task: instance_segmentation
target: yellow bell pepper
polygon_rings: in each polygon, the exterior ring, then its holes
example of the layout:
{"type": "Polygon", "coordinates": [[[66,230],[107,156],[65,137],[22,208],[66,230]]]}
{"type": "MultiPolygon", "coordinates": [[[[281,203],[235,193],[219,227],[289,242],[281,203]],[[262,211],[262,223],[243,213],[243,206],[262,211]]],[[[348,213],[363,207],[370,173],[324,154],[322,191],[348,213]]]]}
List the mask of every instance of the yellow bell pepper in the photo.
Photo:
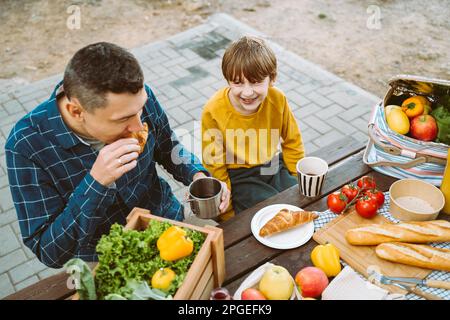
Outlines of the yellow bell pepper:
{"type": "Polygon", "coordinates": [[[315,247],[311,253],[311,259],[314,265],[315,266],[323,270],[328,277],[333,277],[340,273],[341,269],[340,259],[339,255],[339,251],[332,243],[328,243],[324,245],[319,245],[315,247]]]}
{"type": "Polygon", "coordinates": [[[157,247],[159,250],[161,259],[168,261],[172,261],[180,259],[190,255],[193,250],[193,242],[190,238],[186,237],[186,231],[181,228],[177,226],[171,226],[161,235],[157,241],[157,247]]]}
{"type": "Polygon", "coordinates": [[[175,278],[176,276],[175,272],[172,269],[168,268],[161,268],[152,276],[151,283],[152,287],[158,289],[165,291],[168,290],[171,284],[175,278]]]}

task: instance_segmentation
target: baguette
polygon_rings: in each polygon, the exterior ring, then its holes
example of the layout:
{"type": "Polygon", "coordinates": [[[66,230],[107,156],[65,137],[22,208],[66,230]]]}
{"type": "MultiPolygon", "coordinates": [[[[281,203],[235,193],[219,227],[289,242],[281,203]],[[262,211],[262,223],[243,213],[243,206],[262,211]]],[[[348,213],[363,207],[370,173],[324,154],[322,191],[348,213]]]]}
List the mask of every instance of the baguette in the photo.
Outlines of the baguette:
{"type": "Polygon", "coordinates": [[[385,243],[381,244],[376,247],[376,253],[379,258],[398,263],[414,266],[435,270],[450,271],[450,250],[448,249],[435,248],[427,245],[420,245],[394,242],[392,243],[385,243]]]}
{"type": "Polygon", "coordinates": [[[363,225],[356,228],[347,230],[345,237],[348,243],[355,245],[377,245],[382,243],[391,242],[427,243],[430,242],[443,242],[450,241],[450,222],[443,220],[433,220],[435,221],[412,222],[393,224],[373,224],[363,225]]]}

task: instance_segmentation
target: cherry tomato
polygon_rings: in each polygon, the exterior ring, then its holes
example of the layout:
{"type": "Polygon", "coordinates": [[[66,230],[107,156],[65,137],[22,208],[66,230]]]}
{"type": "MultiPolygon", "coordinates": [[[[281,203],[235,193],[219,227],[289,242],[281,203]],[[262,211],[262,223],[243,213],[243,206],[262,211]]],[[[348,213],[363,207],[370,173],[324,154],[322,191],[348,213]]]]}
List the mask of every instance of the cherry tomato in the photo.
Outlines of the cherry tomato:
{"type": "Polygon", "coordinates": [[[359,189],[353,184],[347,184],[349,185],[345,185],[341,190],[342,193],[345,194],[348,200],[348,202],[350,202],[355,198],[358,193],[359,189]]]}
{"type": "Polygon", "coordinates": [[[346,206],[347,202],[347,197],[342,193],[338,191],[336,191],[329,195],[327,199],[327,204],[329,209],[333,212],[337,214],[343,213],[342,212],[346,206]]]}
{"type": "Polygon", "coordinates": [[[369,190],[365,192],[366,193],[364,194],[373,199],[377,202],[378,208],[382,207],[384,203],[385,199],[384,195],[381,191],[374,189],[376,190],[369,190]]]}
{"type": "Polygon", "coordinates": [[[360,189],[366,189],[364,190],[370,189],[374,189],[376,188],[376,184],[374,179],[372,177],[368,176],[363,176],[358,180],[357,185],[360,189]]]}
{"type": "Polygon", "coordinates": [[[365,197],[358,199],[355,206],[356,210],[357,213],[361,216],[368,219],[372,218],[377,214],[378,206],[376,200],[367,196],[363,196],[365,197]]]}

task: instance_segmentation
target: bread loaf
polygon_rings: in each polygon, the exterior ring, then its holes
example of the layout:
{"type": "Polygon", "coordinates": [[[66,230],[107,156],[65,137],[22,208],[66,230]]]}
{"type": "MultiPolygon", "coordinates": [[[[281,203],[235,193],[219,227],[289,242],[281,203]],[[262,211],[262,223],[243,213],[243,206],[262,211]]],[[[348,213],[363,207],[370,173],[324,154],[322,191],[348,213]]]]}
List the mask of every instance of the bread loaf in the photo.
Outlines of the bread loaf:
{"type": "Polygon", "coordinates": [[[417,243],[440,242],[450,241],[450,222],[443,220],[433,220],[435,221],[413,222],[409,222],[394,224],[370,224],[347,230],[345,237],[348,242],[353,245],[376,245],[388,242],[404,242],[417,243]]]}
{"type": "Polygon", "coordinates": [[[398,263],[430,269],[437,270],[450,271],[450,250],[446,249],[436,248],[426,245],[422,245],[403,243],[394,242],[390,243],[385,243],[381,244],[376,247],[376,253],[379,258],[398,263]]]}

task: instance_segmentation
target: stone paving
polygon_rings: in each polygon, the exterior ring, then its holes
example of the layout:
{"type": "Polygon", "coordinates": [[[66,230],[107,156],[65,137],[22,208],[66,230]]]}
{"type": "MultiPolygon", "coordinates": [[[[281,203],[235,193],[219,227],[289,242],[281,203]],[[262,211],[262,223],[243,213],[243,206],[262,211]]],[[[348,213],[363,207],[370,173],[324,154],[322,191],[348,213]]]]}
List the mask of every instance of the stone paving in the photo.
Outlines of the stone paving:
{"type": "MultiPolygon", "coordinates": [[[[257,31],[225,14],[218,14],[211,17],[206,23],[162,41],[146,45],[132,50],[143,68],[146,82],[153,88],[157,97],[167,113],[172,127],[186,147],[200,157],[201,150],[200,135],[200,119],[203,105],[215,91],[225,85],[221,72],[221,56],[229,43],[244,34],[258,35],[266,38],[276,53],[279,67],[276,85],[284,91],[301,129],[307,153],[331,144],[343,136],[352,135],[356,140],[365,141],[367,124],[371,108],[379,98],[305,60],[281,47],[257,31]]],[[[18,223],[9,188],[5,160],[4,144],[14,123],[48,97],[56,84],[63,76],[59,74],[25,86],[20,86],[8,92],[0,92],[0,298],[4,297],[62,270],[48,268],[37,260],[31,251],[22,244],[18,223]]],[[[175,181],[163,169],[159,169],[160,174],[168,180],[180,200],[183,196],[187,188],[175,181]]]]}

